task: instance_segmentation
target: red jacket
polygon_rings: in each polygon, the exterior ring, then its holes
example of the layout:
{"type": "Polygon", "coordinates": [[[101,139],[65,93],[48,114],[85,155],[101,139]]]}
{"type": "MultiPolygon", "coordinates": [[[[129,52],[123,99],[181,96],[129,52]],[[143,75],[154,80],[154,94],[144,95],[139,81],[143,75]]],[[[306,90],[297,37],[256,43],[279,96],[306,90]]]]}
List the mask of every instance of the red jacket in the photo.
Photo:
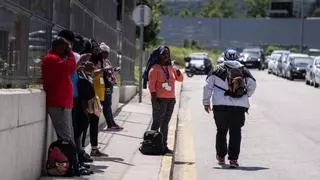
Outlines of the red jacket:
{"type": "Polygon", "coordinates": [[[42,61],[41,67],[42,71],[42,75],[43,87],[47,94],[46,103],[48,107],[54,107],[73,108],[73,87],[71,79],[71,75],[76,71],[76,64],[74,54],[70,52],[67,60],[62,58],[55,54],[51,51],[49,51],[42,61]]]}

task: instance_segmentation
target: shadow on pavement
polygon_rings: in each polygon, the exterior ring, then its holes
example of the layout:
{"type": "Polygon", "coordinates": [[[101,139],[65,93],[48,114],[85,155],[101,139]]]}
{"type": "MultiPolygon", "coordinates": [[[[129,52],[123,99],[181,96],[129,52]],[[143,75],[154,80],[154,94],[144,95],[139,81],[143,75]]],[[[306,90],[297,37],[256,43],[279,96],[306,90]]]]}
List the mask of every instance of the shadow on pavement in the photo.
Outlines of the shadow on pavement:
{"type": "Polygon", "coordinates": [[[91,170],[95,173],[103,173],[106,172],[102,170],[106,170],[109,166],[97,165],[90,165],[90,170],[91,170]]]}
{"type": "Polygon", "coordinates": [[[134,166],[134,164],[124,162],[123,163],[124,159],[115,157],[95,157],[94,161],[109,161],[118,163],[123,164],[130,166],[134,166]]]}
{"type": "Polygon", "coordinates": [[[249,171],[253,171],[266,170],[270,168],[263,167],[259,167],[251,166],[253,167],[245,166],[241,166],[237,168],[230,168],[229,166],[225,166],[223,167],[212,167],[215,169],[231,170],[236,170],[249,171]]]}

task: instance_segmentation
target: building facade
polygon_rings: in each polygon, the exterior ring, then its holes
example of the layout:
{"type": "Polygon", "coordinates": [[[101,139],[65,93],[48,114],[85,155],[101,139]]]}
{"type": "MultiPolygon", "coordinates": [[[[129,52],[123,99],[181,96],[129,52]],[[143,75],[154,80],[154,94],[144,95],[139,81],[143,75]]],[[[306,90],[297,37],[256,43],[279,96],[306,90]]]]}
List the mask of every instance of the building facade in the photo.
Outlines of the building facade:
{"type": "Polygon", "coordinates": [[[70,29],[76,33],[88,38],[92,38],[100,42],[105,42],[111,47],[111,60],[116,65],[120,65],[126,74],[122,73],[121,79],[128,83],[133,82],[134,62],[136,49],[135,44],[135,25],[130,16],[132,10],[135,5],[134,1],[126,0],[29,0],[0,0],[0,84],[15,83],[29,83],[32,81],[39,81],[40,75],[40,66],[41,58],[51,46],[52,39],[56,37],[59,31],[63,29],[70,29]],[[119,64],[119,57],[122,57],[122,64],[119,64]]]}

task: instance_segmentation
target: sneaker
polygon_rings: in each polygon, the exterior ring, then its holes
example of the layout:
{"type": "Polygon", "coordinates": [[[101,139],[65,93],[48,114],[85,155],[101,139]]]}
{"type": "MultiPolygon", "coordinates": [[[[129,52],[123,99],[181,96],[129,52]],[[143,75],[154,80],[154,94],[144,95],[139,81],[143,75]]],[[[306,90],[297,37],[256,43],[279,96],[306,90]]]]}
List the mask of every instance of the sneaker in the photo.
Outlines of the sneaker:
{"type": "Polygon", "coordinates": [[[238,161],[236,160],[230,160],[230,168],[235,168],[239,167],[238,161]]]}
{"type": "Polygon", "coordinates": [[[165,153],[166,154],[173,155],[174,153],[174,151],[170,149],[167,147],[166,146],[165,153]]]}
{"type": "Polygon", "coordinates": [[[93,162],[92,156],[91,158],[90,155],[85,152],[83,154],[79,156],[79,161],[85,163],[89,163],[93,162]]]}
{"type": "Polygon", "coordinates": [[[223,157],[221,157],[217,155],[216,158],[218,162],[218,164],[223,166],[223,165],[227,164],[225,162],[225,158],[223,157]]]}
{"type": "Polygon", "coordinates": [[[102,153],[97,149],[92,149],[90,155],[94,157],[107,156],[109,155],[102,153]]]}
{"type": "Polygon", "coordinates": [[[114,125],[112,126],[107,128],[106,130],[109,131],[120,131],[124,129],[124,128],[118,125],[114,125]]]}

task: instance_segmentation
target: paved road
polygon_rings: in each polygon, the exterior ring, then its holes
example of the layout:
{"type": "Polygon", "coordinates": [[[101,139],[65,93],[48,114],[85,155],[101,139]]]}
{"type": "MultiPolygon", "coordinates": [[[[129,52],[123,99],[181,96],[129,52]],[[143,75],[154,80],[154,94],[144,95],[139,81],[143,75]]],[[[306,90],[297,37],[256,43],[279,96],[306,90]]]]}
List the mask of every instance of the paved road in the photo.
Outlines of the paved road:
{"type": "Polygon", "coordinates": [[[180,120],[178,138],[178,145],[174,175],[175,180],[181,179],[185,180],[190,179],[207,180],[212,179],[220,180],[229,179],[258,180],[262,179],[271,180],[300,180],[304,179],[311,180],[320,180],[320,89],[316,89],[305,85],[303,81],[290,81],[266,74],[266,72],[252,71],[257,80],[258,84],[257,90],[251,100],[251,108],[247,116],[246,123],[243,129],[242,150],[239,161],[241,166],[238,170],[222,169],[216,164],[214,143],[216,131],[212,114],[207,114],[203,111],[201,102],[203,85],[205,77],[198,76],[191,78],[187,78],[183,86],[183,91],[181,101],[180,120]],[[190,113],[186,112],[191,109],[190,113]]]}

